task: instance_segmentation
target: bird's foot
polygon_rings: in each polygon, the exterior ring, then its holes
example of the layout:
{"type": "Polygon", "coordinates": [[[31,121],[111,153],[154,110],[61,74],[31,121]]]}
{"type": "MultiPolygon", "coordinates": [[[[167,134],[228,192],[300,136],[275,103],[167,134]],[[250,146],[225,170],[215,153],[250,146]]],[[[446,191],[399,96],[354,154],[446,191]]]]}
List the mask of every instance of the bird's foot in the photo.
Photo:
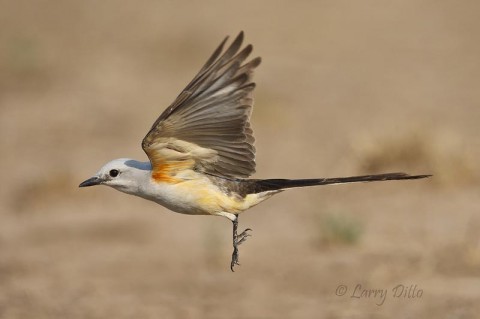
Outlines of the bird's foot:
{"type": "Polygon", "coordinates": [[[234,247],[239,245],[246,241],[247,237],[249,237],[252,235],[248,233],[248,231],[252,231],[252,229],[248,228],[241,233],[237,235],[235,235],[234,240],[234,247]]]}
{"type": "Polygon", "coordinates": [[[234,266],[236,265],[240,265],[239,262],[239,253],[238,246],[244,242],[245,242],[248,237],[252,235],[247,232],[252,231],[252,229],[248,228],[241,233],[237,235],[234,231],[233,244],[234,250],[233,250],[231,262],[231,271],[234,272],[234,266]]]}

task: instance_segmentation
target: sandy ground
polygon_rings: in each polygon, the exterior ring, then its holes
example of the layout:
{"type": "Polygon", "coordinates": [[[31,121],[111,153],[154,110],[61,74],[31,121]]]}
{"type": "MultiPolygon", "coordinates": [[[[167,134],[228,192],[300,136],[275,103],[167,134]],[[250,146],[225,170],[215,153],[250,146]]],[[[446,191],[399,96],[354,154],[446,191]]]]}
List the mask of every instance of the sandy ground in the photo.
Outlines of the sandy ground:
{"type": "Polygon", "coordinates": [[[0,6],[0,169],[0,318],[457,318],[478,318],[480,307],[480,185],[478,167],[480,148],[480,43],[478,39],[480,5],[475,1],[245,1],[241,2],[121,1],[1,1],[0,6]],[[229,271],[231,225],[226,219],[177,215],[155,204],[103,187],[80,189],[76,186],[109,160],[120,157],[146,159],[139,144],[152,122],[183,88],[226,34],[234,35],[242,29],[263,61],[256,74],[257,90],[253,121],[257,150],[257,177],[330,177],[392,171],[435,174],[432,180],[339,186],[288,191],[241,215],[240,228],[253,227],[253,237],[241,247],[241,265],[235,273],[229,271]]]}

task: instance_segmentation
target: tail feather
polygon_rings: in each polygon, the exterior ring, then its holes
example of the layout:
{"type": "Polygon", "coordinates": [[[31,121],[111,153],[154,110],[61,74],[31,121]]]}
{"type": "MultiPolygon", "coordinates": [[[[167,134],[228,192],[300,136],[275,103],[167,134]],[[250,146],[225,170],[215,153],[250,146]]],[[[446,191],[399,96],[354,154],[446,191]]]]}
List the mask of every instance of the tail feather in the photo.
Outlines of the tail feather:
{"type": "Polygon", "coordinates": [[[348,177],[331,178],[309,179],[275,179],[255,180],[255,189],[254,193],[258,193],[266,191],[272,191],[285,189],[299,187],[316,186],[320,185],[339,184],[361,182],[387,181],[390,180],[406,180],[426,178],[433,175],[409,175],[405,173],[388,173],[386,174],[369,175],[348,177]]]}

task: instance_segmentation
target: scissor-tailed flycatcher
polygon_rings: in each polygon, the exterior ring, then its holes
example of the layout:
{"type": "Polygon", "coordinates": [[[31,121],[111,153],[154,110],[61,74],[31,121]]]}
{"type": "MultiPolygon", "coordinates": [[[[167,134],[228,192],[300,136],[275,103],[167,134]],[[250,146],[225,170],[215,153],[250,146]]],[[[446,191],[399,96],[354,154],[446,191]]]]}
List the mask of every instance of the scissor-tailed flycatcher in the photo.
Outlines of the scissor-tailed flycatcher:
{"type": "Polygon", "coordinates": [[[224,52],[223,48],[228,38],[224,40],[194,78],[167,109],[161,114],[143,140],[141,145],[149,159],[148,163],[125,158],[113,160],[105,165],[91,178],[83,182],[79,186],[107,185],[125,193],[135,195],[155,202],[171,210],[182,214],[223,216],[233,221],[233,252],[231,260],[231,271],[239,262],[238,246],[248,238],[250,229],[237,233],[238,217],[240,213],[282,191],[290,188],[320,185],[424,178],[431,175],[410,175],[403,173],[394,173],[336,178],[300,179],[246,179],[255,172],[255,153],[253,133],[249,122],[253,104],[253,92],[256,84],[252,82],[253,70],[262,62],[259,57],[244,63],[252,50],[252,44],[240,50],[243,40],[242,31],[224,52]]]}

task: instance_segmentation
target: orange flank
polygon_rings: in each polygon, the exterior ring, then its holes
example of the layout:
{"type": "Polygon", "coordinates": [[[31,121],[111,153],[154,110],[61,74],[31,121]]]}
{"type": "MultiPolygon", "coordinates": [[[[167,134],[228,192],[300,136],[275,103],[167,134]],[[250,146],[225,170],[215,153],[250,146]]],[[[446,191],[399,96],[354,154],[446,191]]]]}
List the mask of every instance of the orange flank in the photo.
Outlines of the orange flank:
{"type": "Polygon", "coordinates": [[[174,184],[183,181],[180,179],[175,177],[176,174],[182,171],[193,167],[194,161],[192,160],[185,160],[183,161],[162,161],[155,163],[155,164],[152,170],[152,178],[157,182],[162,182],[174,184]]]}

